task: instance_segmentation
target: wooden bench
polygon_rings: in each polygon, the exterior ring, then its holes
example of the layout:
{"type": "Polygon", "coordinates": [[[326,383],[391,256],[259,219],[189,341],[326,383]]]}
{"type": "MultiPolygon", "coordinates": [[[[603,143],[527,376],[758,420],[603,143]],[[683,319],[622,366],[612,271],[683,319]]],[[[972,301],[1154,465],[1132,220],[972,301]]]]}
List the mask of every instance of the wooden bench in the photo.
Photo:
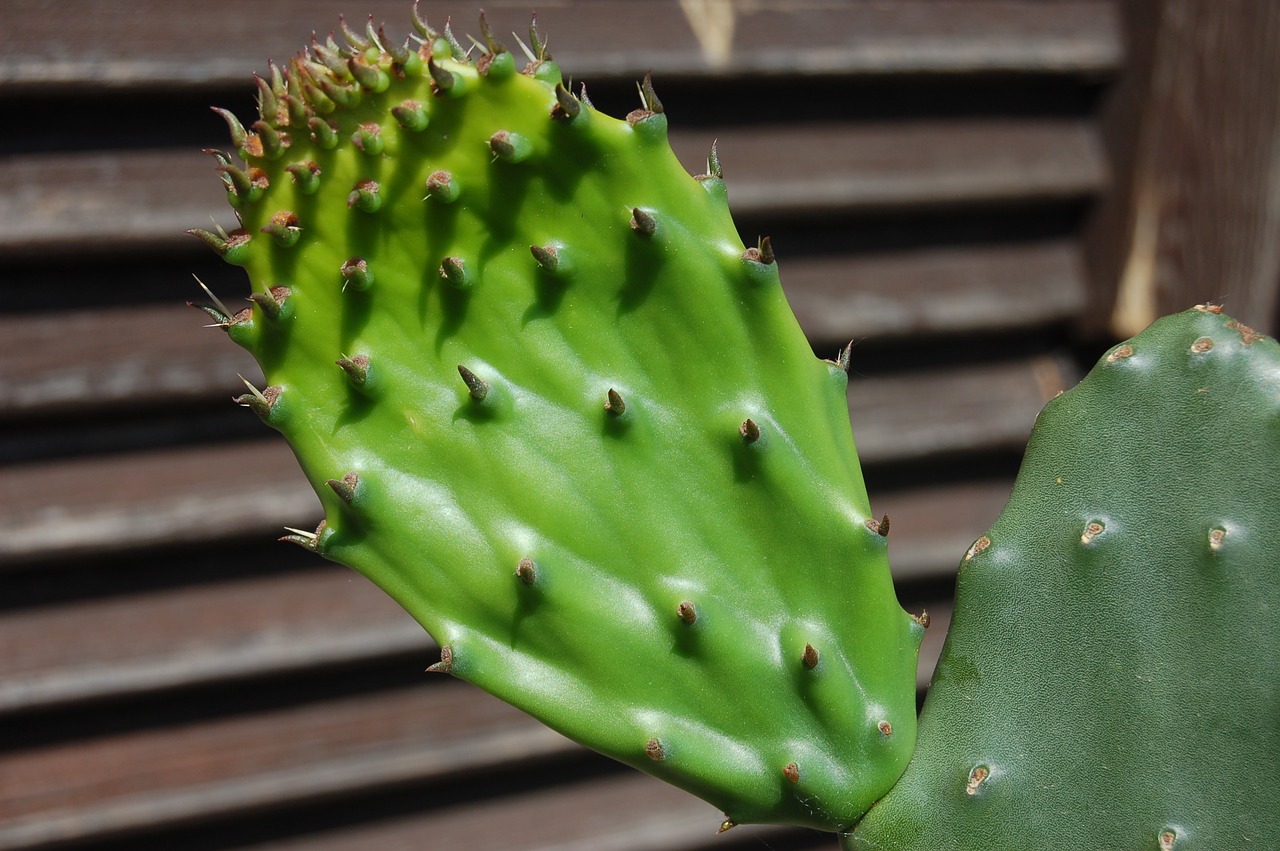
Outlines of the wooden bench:
{"type": "MultiPolygon", "coordinates": [[[[273,542],[282,526],[314,523],[319,508],[284,443],[227,399],[257,367],[183,302],[199,295],[194,272],[228,302],[245,296],[244,281],[181,231],[230,216],[203,147],[220,143],[224,131],[209,102],[249,112],[252,72],[291,53],[345,10],[407,32],[408,0],[187,4],[140,0],[56,11],[35,0],[10,0],[0,41],[0,109],[31,117],[0,142],[0,259],[7,271],[0,337],[0,848],[567,848],[656,849],[835,848],[833,837],[802,830],[744,827],[716,839],[719,816],[710,806],[591,754],[470,686],[420,673],[439,653],[418,626],[358,575],[273,542]]],[[[1127,72],[1118,1],[1094,0],[730,4],[709,2],[561,3],[539,12],[555,56],[607,112],[631,109],[636,79],[651,68],[673,124],[672,146],[694,172],[715,138],[744,237],[772,233],[789,298],[819,354],[856,339],[849,406],[876,510],[893,516],[892,556],[904,606],[932,613],[919,684],[923,691],[946,629],[954,564],[1000,511],[1037,410],[1076,378],[1104,340],[1079,338],[1099,292],[1081,240],[1089,212],[1115,189],[1098,118],[1104,94],[1127,72]]],[[[470,26],[479,4],[423,2],[429,20],[470,26]]],[[[527,15],[513,3],[486,3],[497,28],[524,30],[527,15]]]]}

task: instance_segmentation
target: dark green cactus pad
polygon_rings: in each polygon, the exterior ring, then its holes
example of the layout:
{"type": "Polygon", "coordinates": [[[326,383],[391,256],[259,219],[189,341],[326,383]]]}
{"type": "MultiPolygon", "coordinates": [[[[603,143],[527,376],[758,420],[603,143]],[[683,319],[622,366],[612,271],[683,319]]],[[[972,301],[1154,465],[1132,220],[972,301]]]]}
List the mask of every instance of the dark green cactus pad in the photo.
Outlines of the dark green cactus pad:
{"type": "Polygon", "coordinates": [[[619,121],[568,92],[536,31],[524,73],[482,23],[479,59],[467,60],[455,37],[418,23],[421,39],[397,48],[381,32],[347,33],[347,44],[323,43],[260,83],[261,118],[248,128],[227,115],[243,166],[215,152],[241,230],[198,235],[251,276],[254,305],[239,314],[208,307],[234,340],[257,356],[270,386],[240,398],[288,438],[327,511],[322,528],[290,537],[365,574],[410,611],[443,646],[440,669],[477,684],[581,742],[697,793],[721,807],[732,822],[781,821],[845,829],[894,783],[909,759],[914,737],[914,671],[922,628],[897,605],[880,527],[871,517],[847,416],[845,363],[817,360],[786,304],[769,242],[745,250],[731,219],[716,159],[698,180],[682,169],[666,140],[666,114],[647,80],[636,112],[619,121]]]}
{"type": "Polygon", "coordinates": [[[1040,415],[1012,497],[1000,519],[972,548],[959,569],[955,617],[924,709],[916,755],[899,785],[872,809],[844,845],[851,849],[1093,849],[1154,851],[1280,847],[1280,542],[1280,345],[1205,307],[1161,320],[1133,339],[1112,349],[1079,386],[1051,402],[1040,415]]]}

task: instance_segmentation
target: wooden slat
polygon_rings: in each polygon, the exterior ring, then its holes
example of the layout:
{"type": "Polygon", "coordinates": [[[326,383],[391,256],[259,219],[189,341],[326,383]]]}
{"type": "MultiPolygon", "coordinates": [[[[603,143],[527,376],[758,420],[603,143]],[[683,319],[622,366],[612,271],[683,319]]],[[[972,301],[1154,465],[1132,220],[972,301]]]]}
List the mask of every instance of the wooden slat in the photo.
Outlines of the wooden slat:
{"type": "Polygon", "coordinates": [[[426,667],[432,660],[434,644],[409,615],[366,579],[338,566],[322,565],[313,570],[265,576],[9,612],[0,618],[0,716],[18,711],[29,712],[107,698],[136,697],[189,686],[215,684],[416,653],[426,667]]]}
{"type": "Polygon", "coordinates": [[[105,555],[156,546],[211,545],[233,538],[279,534],[282,527],[318,519],[319,505],[284,443],[274,439],[190,450],[175,449],[21,466],[5,471],[6,486],[0,490],[0,569],[47,559],[105,555]]]}
{"type": "Polygon", "coordinates": [[[1043,404],[1075,382],[1072,370],[1060,360],[1050,357],[995,363],[949,371],[944,370],[858,379],[855,353],[853,377],[850,386],[850,412],[860,458],[864,464],[888,464],[944,457],[970,452],[1021,451],[1043,404]]]}
{"type": "Polygon", "coordinates": [[[811,340],[879,340],[929,334],[992,334],[1068,322],[1086,308],[1086,289],[1077,246],[1073,242],[1053,240],[1011,245],[985,244],[976,247],[932,248],[885,254],[786,257],[786,244],[776,244],[784,289],[795,314],[811,340]]]}
{"type": "MultiPolygon", "coordinates": [[[[1041,72],[1098,74],[1114,72],[1122,53],[1114,4],[1100,0],[1046,3],[966,0],[941,4],[924,0],[897,0],[893,3],[779,2],[760,4],[689,4],[689,17],[675,0],[649,0],[643,3],[598,2],[538,5],[541,28],[561,65],[577,79],[639,75],[650,69],[663,75],[756,74],[1041,72]]],[[[410,29],[407,0],[280,0],[267,4],[241,0],[225,0],[194,23],[189,9],[161,0],[85,4],[73,14],[62,14],[38,0],[8,0],[5,31],[0,31],[0,91],[61,90],[77,86],[118,87],[139,85],[209,87],[240,84],[269,57],[286,60],[304,45],[311,30],[334,30],[343,11],[360,27],[367,12],[389,24],[389,32],[402,39],[410,29]]],[[[527,31],[529,3],[504,0],[473,2],[426,0],[420,6],[436,27],[452,14],[460,33],[476,30],[477,11],[485,6],[498,33],[527,31]]]]}
{"type": "MultiPolygon", "coordinates": [[[[1074,243],[1053,241],[1019,245],[923,250],[911,253],[783,258],[783,283],[798,319],[811,340],[873,340],[925,333],[948,334],[996,332],[1069,322],[1084,306],[1084,285],[1074,243]]],[[[188,401],[210,401],[243,391],[236,374],[255,379],[261,376],[251,357],[215,331],[202,329],[208,318],[184,306],[175,298],[173,305],[0,318],[0,336],[11,354],[0,362],[0,420],[37,416],[83,415],[127,407],[139,410],[188,401]]],[[[193,300],[204,297],[191,281],[186,292],[193,300]]]]}
{"type": "Polygon", "coordinates": [[[442,683],[170,728],[149,730],[39,748],[5,756],[0,798],[0,849],[40,848],[74,840],[100,839],[156,828],[383,788],[412,781],[421,782],[578,750],[577,746],[516,710],[464,684],[442,683]]]}
{"type": "MultiPolygon", "coordinates": [[[[172,544],[211,544],[229,537],[270,534],[286,525],[305,525],[319,520],[318,504],[283,441],[268,439],[195,450],[174,449],[16,467],[6,473],[6,487],[0,490],[0,568],[51,559],[115,553],[172,544]]],[[[1020,450],[1043,403],[1070,384],[1070,373],[1054,358],[1038,358],[984,365],[963,370],[916,373],[854,380],[851,389],[851,416],[862,462],[874,464],[918,460],[975,451],[1020,450]]]]}
{"type": "MultiPolygon", "coordinates": [[[[184,306],[177,292],[169,305],[0,317],[0,338],[5,341],[6,357],[0,361],[0,420],[73,415],[83,417],[115,409],[148,410],[185,402],[204,402],[244,391],[237,374],[256,381],[262,376],[252,357],[217,330],[201,327],[211,323],[207,315],[184,306]]],[[[207,300],[191,280],[185,294],[193,300],[207,300]]]]}
{"type": "Polygon", "coordinates": [[[723,835],[715,833],[724,816],[718,810],[686,793],[640,772],[629,772],[565,786],[419,815],[411,815],[294,840],[247,847],[241,851],[416,851],[423,849],[465,848],[472,851],[570,851],[767,851],[784,841],[788,851],[836,851],[839,843],[833,834],[760,825],[742,825],[723,835]]]}
{"type": "MultiPolygon", "coordinates": [[[[932,207],[1082,200],[1101,190],[1106,171],[1093,130],[1087,122],[1065,119],[1014,120],[962,119],[921,122],[740,127],[718,140],[729,185],[730,204],[736,216],[763,215],[779,225],[787,218],[932,207]]],[[[133,151],[19,155],[0,160],[0,184],[8,188],[0,200],[0,257],[57,253],[72,241],[83,249],[111,252],[195,246],[185,227],[206,227],[212,214],[225,228],[235,226],[220,182],[213,173],[211,161],[195,150],[133,151]]],[[[711,138],[706,132],[679,130],[671,134],[672,145],[691,172],[702,172],[711,138]]]]}

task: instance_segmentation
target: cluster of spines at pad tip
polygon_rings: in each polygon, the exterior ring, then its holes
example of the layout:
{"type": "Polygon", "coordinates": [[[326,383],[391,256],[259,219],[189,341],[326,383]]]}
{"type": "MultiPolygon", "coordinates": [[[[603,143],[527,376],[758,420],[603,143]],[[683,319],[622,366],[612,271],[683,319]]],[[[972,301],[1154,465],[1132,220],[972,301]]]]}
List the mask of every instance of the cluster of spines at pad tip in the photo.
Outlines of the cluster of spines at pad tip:
{"type": "MultiPolygon", "coordinates": [[[[322,149],[331,150],[339,145],[345,130],[329,117],[338,110],[354,110],[366,95],[384,93],[395,79],[427,75],[436,96],[459,96],[468,88],[469,78],[446,69],[438,60],[466,63],[476,46],[482,52],[472,66],[480,76],[500,78],[516,74],[516,59],[494,36],[483,11],[480,15],[481,40],[468,49],[459,42],[448,20],[441,31],[434,30],[421,15],[416,1],[412,16],[415,33],[398,44],[370,17],[362,34],[341,17],[342,43],[332,33],[322,42],[314,35],[309,51],[296,55],[284,70],[271,61],[267,77],[256,75],[258,118],[247,127],[229,110],[213,107],[227,123],[234,147],[246,166],[238,166],[230,153],[212,148],[205,151],[215,159],[232,207],[239,213],[262,197],[270,181],[261,163],[287,158],[296,138],[305,137],[322,149]]],[[[552,117],[572,120],[589,101],[583,85],[581,101],[567,91],[533,16],[529,44],[519,42],[529,61],[521,73],[555,85],[558,100],[552,117]]],[[[254,235],[242,226],[230,232],[189,229],[233,266],[242,264],[247,243],[254,235]]],[[[279,211],[259,230],[284,248],[296,244],[301,230],[297,217],[290,210],[279,211]]],[[[429,113],[422,101],[406,99],[389,110],[399,127],[410,132],[423,131],[429,123],[429,113]]],[[[358,126],[348,136],[355,147],[372,158],[384,153],[383,128],[374,122],[358,126]]],[[[284,166],[302,194],[313,194],[321,176],[316,162],[307,158],[284,166]]],[[[499,133],[490,141],[494,157],[516,162],[528,155],[527,141],[513,134],[499,133]]],[[[382,202],[377,181],[362,181],[351,187],[350,206],[369,212],[376,211],[382,202]]],[[[446,203],[456,198],[457,188],[445,171],[427,186],[429,196],[446,203]]],[[[627,117],[632,123],[663,110],[646,76],[644,106],[627,117]]]]}

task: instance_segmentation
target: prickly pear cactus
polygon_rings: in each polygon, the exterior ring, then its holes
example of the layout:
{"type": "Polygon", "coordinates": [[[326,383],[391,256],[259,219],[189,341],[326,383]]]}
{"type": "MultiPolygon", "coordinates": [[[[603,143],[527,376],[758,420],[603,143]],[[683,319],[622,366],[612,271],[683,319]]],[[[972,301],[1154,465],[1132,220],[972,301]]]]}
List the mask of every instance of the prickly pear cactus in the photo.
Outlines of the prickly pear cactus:
{"type": "Polygon", "coordinates": [[[701,795],[724,809],[730,823],[782,821],[845,829],[897,779],[915,740],[914,673],[922,628],[897,605],[885,558],[885,525],[871,518],[847,416],[845,366],[814,358],[785,301],[768,240],[745,250],[732,224],[715,154],[698,180],[684,171],[668,146],[663,108],[646,80],[641,108],[619,121],[568,91],[535,28],[524,72],[482,21],[479,59],[470,61],[449,28],[436,33],[415,15],[419,39],[397,46],[374,28],[320,44],[259,83],[261,115],[247,128],[227,113],[238,157],[214,152],[241,229],[197,235],[250,275],[253,305],[240,313],[208,307],[233,340],[255,354],[270,385],[239,397],[291,443],[327,512],[321,528],[291,538],[366,575],[414,615],[443,647],[439,669],[483,687],[585,744],[701,795]]]}
{"type": "Polygon", "coordinates": [[[1163,319],[1135,338],[1112,349],[1080,385],[1049,404],[1041,414],[1010,502],[996,525],[973,545],[960,567],[954,620],[922,715],[917,754],[902,780],[844,843],[848,849],[1097,849],[1153,851],[1278,847],[1280,838],[1280,506],[1280,347],[1210,307],[1163,319]]]}

